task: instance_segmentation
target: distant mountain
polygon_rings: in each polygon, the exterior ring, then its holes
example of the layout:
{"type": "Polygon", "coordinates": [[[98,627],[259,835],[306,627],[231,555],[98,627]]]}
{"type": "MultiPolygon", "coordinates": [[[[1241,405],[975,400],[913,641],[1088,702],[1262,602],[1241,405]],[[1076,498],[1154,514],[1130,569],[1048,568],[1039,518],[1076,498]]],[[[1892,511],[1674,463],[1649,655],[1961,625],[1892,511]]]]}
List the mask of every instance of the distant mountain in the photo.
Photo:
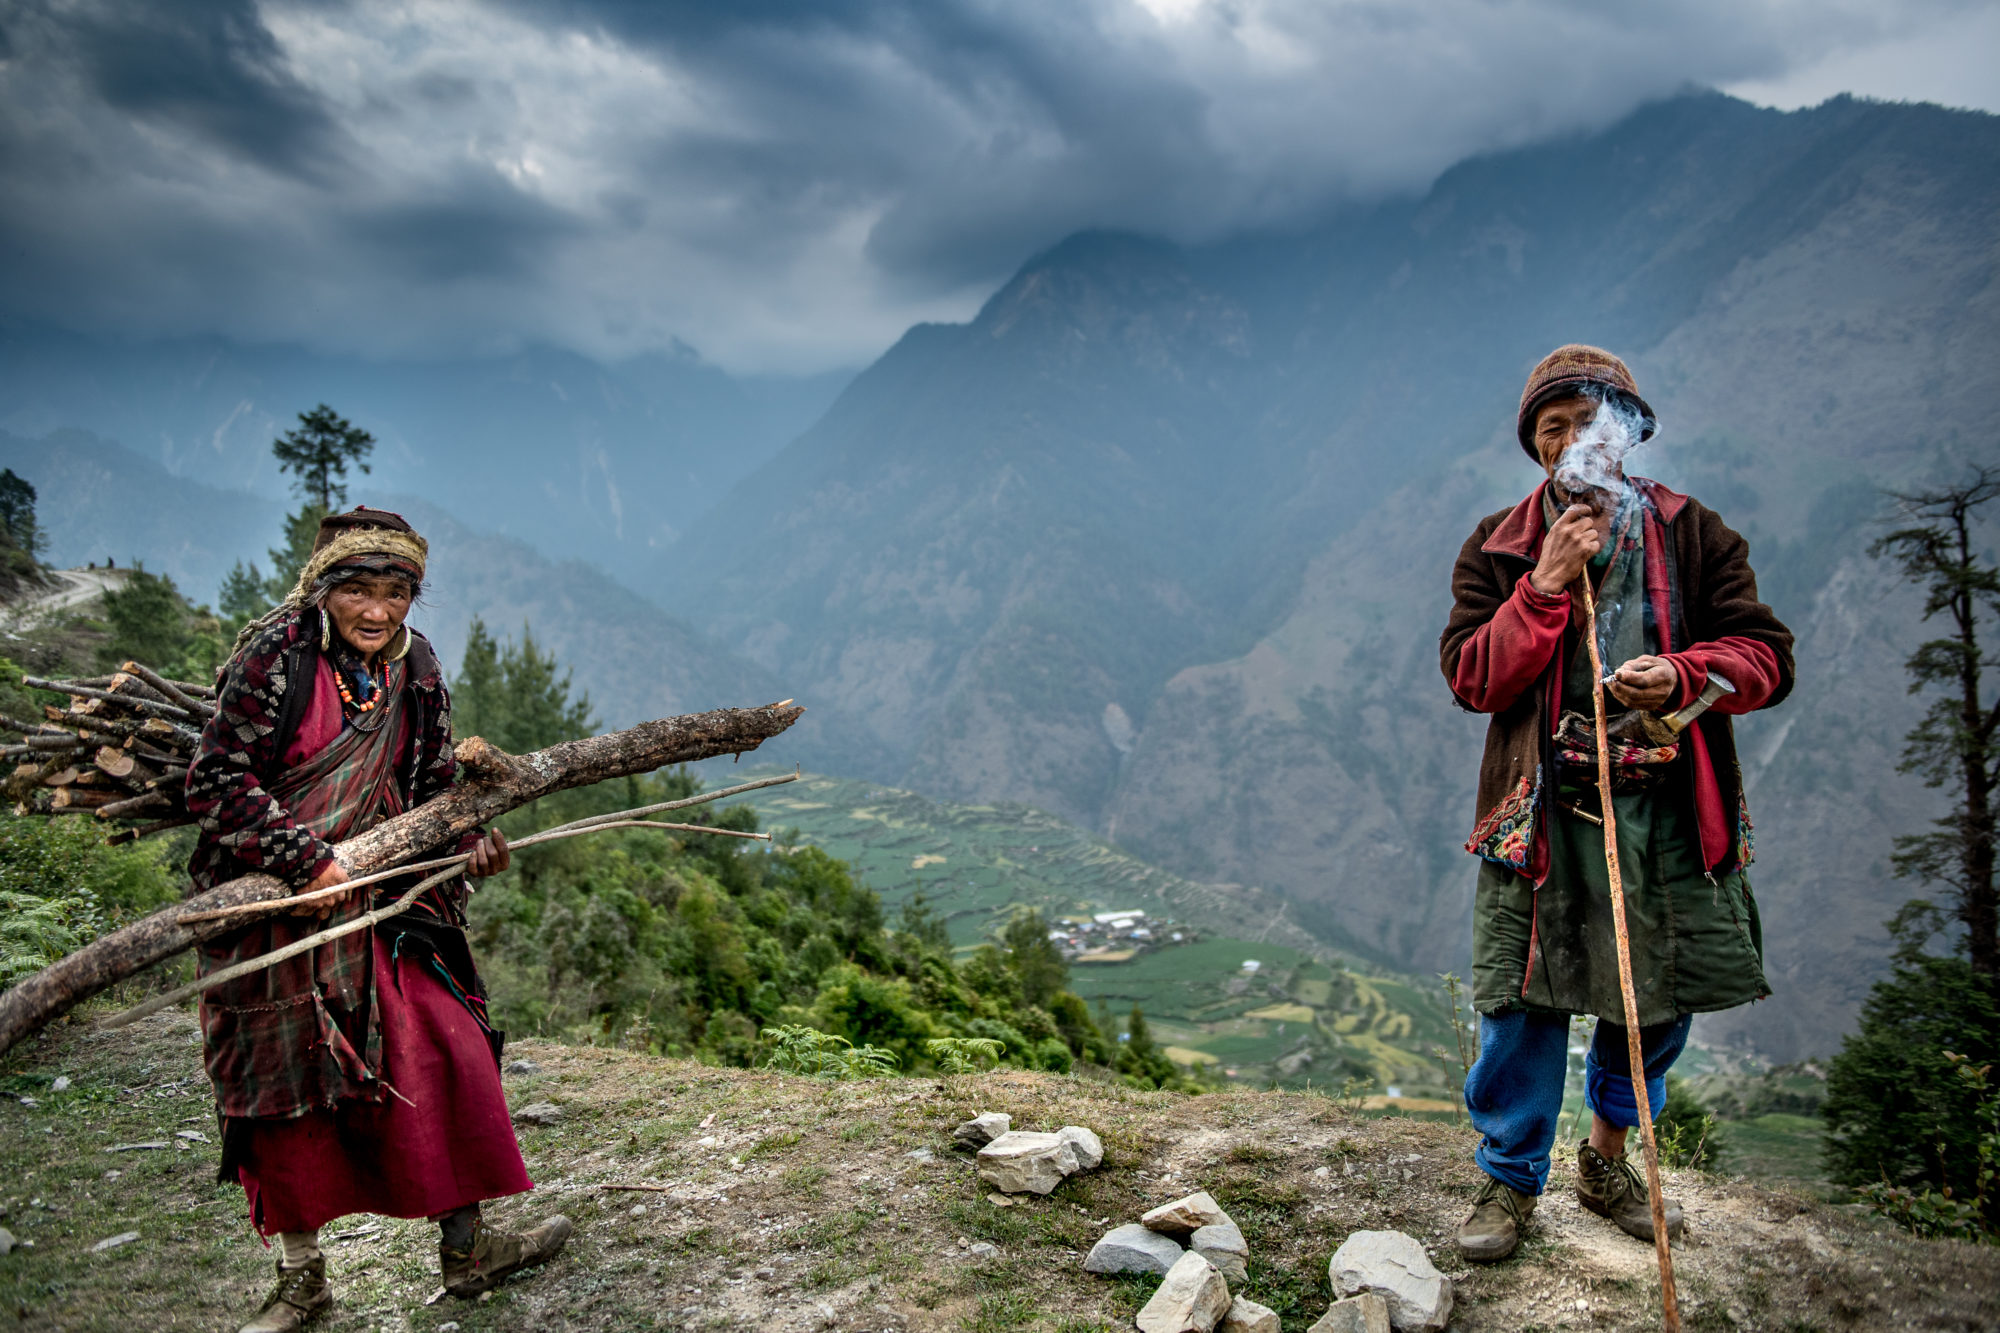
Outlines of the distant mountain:
{"type": "Polygon", "coordinates": [[[289,494],[268,449],[275,435],[296,425],[296,415],[323,401],[378,436],[372,481],[376,488],[420,495],[491,530],[521,538],[558,557],[590,560],[637,587],[655,552],[672,546],[683,528],[821,414],[849,376],[737,378],[686,352],[604,364],[567,352],[539,348],[511,356],[428,363],[376,361],[210,339],[119,341],[40,327],[0,324],[0,428],[36,437],[58,428],[83,428],[156,460],[175,476],[275,498],[289,494]]]}
{"type": "Polygon", "coordinates": [[[1445,968],[1465,957],[1473,864],[1462,852],[1482,723],[1452,709],[1435,664],[1452,557],[1478,517],[1525,494],[1539,477],[1512,441],[1513,408],[1527,369],[1558,342],[1593,341],[1627,354],[1667,426],[1641,470],[1691,489],[1749,534],[1768,597],[1800,633],[1801,688],[1788,705],[1744,727],[1775,1001],[1706,1025],[1782,1056],[1829,1047],[1884,959],[1880,920],[1914,889],[1886,877],[1890,836],[1918,828],[1937,802],[1894,766],[1913,709],[1898,667],[1916,634],[1913,599],[1863,555],[1879,486],[1944,474],[1955,460],[1995,457],[2000,350],[2000,120],[1987,115],[1843,100],[1788,115],[1705,93],[1650,106],[1600,134],[1461,163],[1422,197],[1351,213],[1307,235],[1181,249],[1131,236],[1082,235],[1033,260],[966,326],[919,326],[854,382],[822,419],[688,532],[659,595],[737,650],[861,719],[893,759],[883,777],[949,800],[1018,800],[1087,824],[1192,877],[1265,885],[1408,967],[1445,968]]]}
{"type": "MultiPolygon", "coordinates": [[[[718,707],[763,704],[796,694],[769,672],[719,646],[582,561],[552,561],[518,538],[483,533],[424,500],[367,490],[358,499],[404,513],[432,546],[426,594],[412,621],[432,639],[449,669],[457,667],[472,616],[482,616],[495,636],[519,639],[523,625],[572,672],[575,687],[589,693],[598,717],[607,727],[718,707]]],[[[220,575],[237,559],[257,555],[277,532],[282,510],[277,502],[172,476],[158,464],[83,432],[63,431],[36,441],[0,431],[0,467],[10,468],[38,487],[39,516],[50,541],[45,561],[59,567],[114,559],[123,566],[141,558],[151,571],[168,574],[195,600],[211,600],[220,575]]],[[[873,743],[821,705],[783,738],[758,754],[771,763],[818,763],[858,755],[867,763],[873,743]]]]}

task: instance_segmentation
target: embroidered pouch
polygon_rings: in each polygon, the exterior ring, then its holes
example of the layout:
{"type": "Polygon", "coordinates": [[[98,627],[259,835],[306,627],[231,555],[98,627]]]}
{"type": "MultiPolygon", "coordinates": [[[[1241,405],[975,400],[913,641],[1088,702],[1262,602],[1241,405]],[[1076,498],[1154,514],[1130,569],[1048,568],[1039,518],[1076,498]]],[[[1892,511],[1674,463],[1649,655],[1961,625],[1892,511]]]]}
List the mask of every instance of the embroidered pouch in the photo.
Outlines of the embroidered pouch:
{"type": "Polygon", "coordinates": [[[1520,778],[1513,789],[1479,822],[1465,845],[1465,851],[1481,858],[1519,870],[1526,870],[1533,843],[1535,821],[1542,785],[1542,773],[1538,765],[1532,783],[1526,775],[1520,778]]]}

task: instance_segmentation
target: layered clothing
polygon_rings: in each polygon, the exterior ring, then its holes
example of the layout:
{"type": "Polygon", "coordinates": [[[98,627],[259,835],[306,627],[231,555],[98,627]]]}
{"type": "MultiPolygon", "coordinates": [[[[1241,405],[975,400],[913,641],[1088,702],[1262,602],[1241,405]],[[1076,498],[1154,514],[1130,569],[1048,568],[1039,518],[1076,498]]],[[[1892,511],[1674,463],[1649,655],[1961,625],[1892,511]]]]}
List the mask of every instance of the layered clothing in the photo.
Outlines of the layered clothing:
{"type": "MultiPolygon", "coordinates": [[[[1602,578],[1621,615],[1606,670],[1645,650],[1674,663],[1679,691],[1660,711],[1675,711],[1697,698],[1712,672],[1735,687],[1685,731],[1671,753],[1621,752],[1647,780],[1624,784],[1615,798],[1644,1025],[1746,1002],[1768,993],[1761,969],[1761,935],[1747,871],[1752,858],[1751,829],[1729,716],[1778,703],[1793,685],[1792,635],[1758,597],[1745,541],[1708,508],[1653,481],[1632,479],[1638,502],[1602,578]]],[[[1454,609],[1441,640],[1442,669],[1460,706],[1490,715],[1469,851],[1483,859],[1475,911],[1474,1002],[1483,1014],[1521,1007],[1622,1017],[1595,790],[1594,757],[1558,743],[1565,710],[1589,716],[1591,687],[1580,595],[1543,595],[1530,581],[1550,519],[1546,483],[1521,503],[1485,518],[1462,548],[1453,575],[1454,609]]]]}
{"type": "MultiPolygon", "coordinates": [[[[423,1216],[528,1187],[498,1081],[499,1036],[487,1024],[482,989],[463,936],[463,878],[429,889],[412,911],[210,989],[201,1004],[205,1058],[224,1132],[223,1178],[243,1181],[260,1231],[306,1230],[350,1210],[423,1216]]],[[[455,778],[448,696],[434,652],[414,633],[403,659],[383,663],[375,707],[348,715],[333,660],[320,650],[322,610],[306,607],[265,628],[231,661],[189,776],[188,802],[202,834],[190,868],[200,888],[257,870],[303,885],[333,861],[332,846],[441,793],[455,778]]],[[[328,917],[268,914],[201,946],[197,970],[209,974],[359,916],[408,885],[394,880],[337,899],[328,917]]]]}

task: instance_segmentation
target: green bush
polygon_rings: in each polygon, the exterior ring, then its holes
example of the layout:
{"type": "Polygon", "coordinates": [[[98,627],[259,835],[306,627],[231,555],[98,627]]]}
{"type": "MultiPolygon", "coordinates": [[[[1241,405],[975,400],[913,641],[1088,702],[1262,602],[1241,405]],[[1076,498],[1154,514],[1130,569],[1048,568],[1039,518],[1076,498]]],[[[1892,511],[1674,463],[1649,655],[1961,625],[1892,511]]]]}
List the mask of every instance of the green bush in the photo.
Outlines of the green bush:
{"type": "MultiPolygon", "coordinates": [[[[1964,1201],[1979,1197],[1982,1136],[1992,1128],[1981,1116],[1983,1095],[1960,1071],[2000,1060],[2000,1013],[1991,984],[1976,975],[1964,958],[1905,955],[1888,978],[1876,984],[1863,1009],[1860,1026],[1831,1063],[1822,1113],[1828,1128],[1825,1153],[1828,1172],[1836,1182],[1858,1187],[1884,1186],[1964,1201]]],[[[2000,1223],[1989,1193],[1985,1225],[2000,1223]]]]}

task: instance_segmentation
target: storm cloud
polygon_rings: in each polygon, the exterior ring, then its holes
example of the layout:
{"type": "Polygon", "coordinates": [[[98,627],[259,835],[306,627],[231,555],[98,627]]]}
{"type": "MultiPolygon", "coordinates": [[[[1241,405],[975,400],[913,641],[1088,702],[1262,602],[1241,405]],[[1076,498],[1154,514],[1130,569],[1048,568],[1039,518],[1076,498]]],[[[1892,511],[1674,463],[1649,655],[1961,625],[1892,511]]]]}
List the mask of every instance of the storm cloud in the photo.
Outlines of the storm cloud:
{"type": "Polygon", "coordinates": [[[808,370],[866,360],[915,320],[961,317],[1030,253],[1081,227],[1131,228],[1185,241],[1308,224],[1345,203],[1415,189],[1462,156],[1591,129],[1691,83],[1782,92],[1839,76],[1862,93],[1923,97],[1924,50],[1963,48],[1965,31],[1991,31],[1993,6],[1980,4],[1674,0],[1637,8],[1548,0],[887,0],[883,3],[506,3],[502,0],[0,0],[0,314],[94,331],[208,333],[393,357],[462,354],[543,342],[608,356],[687,344],[730,368],[808,370]],[[1865,86],[1874,50],[1895,52],[1896,87],[1865,86]]]}

